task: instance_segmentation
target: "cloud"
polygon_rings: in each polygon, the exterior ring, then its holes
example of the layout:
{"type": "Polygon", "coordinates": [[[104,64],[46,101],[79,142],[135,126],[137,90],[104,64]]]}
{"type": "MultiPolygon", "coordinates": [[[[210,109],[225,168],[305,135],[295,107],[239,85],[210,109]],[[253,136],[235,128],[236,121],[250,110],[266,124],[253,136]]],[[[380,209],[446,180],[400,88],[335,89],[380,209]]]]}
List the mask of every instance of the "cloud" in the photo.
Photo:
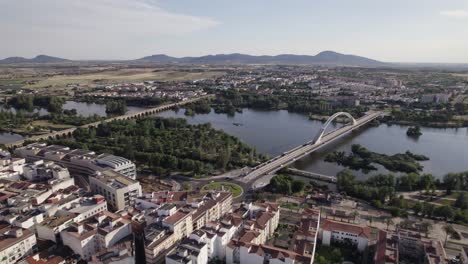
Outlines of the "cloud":
{"type": "Polygon", "coordinates": [[[159,6],[157,1],[147,0],[81,0],[77,1],[59,0],[0,0],[0,24],[5,25],[0,28],[2,39],[0,47],[0,55],[10,56],[15,55],[31,55],[35,52],[66,56],[74,58],[120,58],[140,54],[142,50],[149,50],[156,49],[158,44],[162,39],[182,37],[217,26],[218,22],[209,18],[176,13],[164,9],[159,6]]]}
{"type": "Polygon", "coordinates": [[[449,17],[460,18],[468,18],[468,10],[452,10],[448,11],[444,11],[440,12],[440,15],[449,17]]]}

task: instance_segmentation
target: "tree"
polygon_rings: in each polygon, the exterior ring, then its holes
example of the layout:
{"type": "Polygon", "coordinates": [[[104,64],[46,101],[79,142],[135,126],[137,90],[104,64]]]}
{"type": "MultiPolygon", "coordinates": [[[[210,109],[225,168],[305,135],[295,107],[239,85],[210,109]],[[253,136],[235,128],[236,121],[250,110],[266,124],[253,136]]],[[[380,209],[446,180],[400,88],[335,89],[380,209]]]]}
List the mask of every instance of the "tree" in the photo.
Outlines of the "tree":
{"type": "Polygon", "coordinates": [[[430,222],[426,221],[425,221],[421,223],[421,226],[423,230],[427,239],[429,232],[432,228],[432,224],[430,222]]]}
{"type": "Polygon", "coordinates": [[[300,180],[293,180],[291,187],[292,188],[292,192],[295,193],[299,193],[303,191],[305,187],[305,185],[304,181],[300,180]]]}
{"type": "Polygon", "coordinates": [[[455,190],[459,189],[459,179],[457,174],[453,173],[448,173],[450,174],[445,175],[443,179],[444,185],[446,189],[446,194],[449,195],[451,194],[453,190],[455,190]]]}
{"type": "Polygon", "coordinates": [[[33,111],[34,107],[33,99],[34,101],[34,99],[32,95],[20,94],[15,97],[11,98],[11,102],[10,102],[16,109],[20,110],[22,109],[30,112],[33,111]]]}
{"type": "Polygon", "coordinates": [[[108,101],[106,104],[106,113],[109,114],[123,115],[124,114],[128,111],[127,110],[126,102],[122,100],[111,100],[113,101],[108,101]]]}
{"type": "Polygon", "coordinates": [[[359,212],[356,210],[354,210],[351,215],[353,218],[353,222],[355,222],[357,217],[358,215],[359,217],[359,212]]]}
{"type": "Polygon", "coordinates": [[[445,205],[443,206],[437,207],[434,211],[434,215],[437,217],[441,217],[445,219],[446,220],[452,219],[454,216],[454,212],[451,206],[445,205]]]}
{"type": "Polygon", "coordinates": [[[386,221],[387,230],[389,230],[389,226],[394,225],[394,223],[392,219],[393,218],[386,218],[385,223],[386,221]]]}
{"type": "Polygon", "coordinates": [[[465,194],[465,192],[460,192],[455,202],[454,206],[463,210],[468,209],[468,206],[465,194]]]}
{"type": "Polygon", "coordinates": [[[337,174],[337,186],[339,190],[345,190],[349,187],[353,185],[356,177],[350,170],[346,169],[344,169],[337,174]]]}
{"type": "Polygon", "coordinates": [[[445,230],[446,235],[444,243],[444,247],[445,247],[449,236],[450,235],[454,234],[456,232],[452,225],[450,224],[446,224],[443,228],[444,232],[445,230]]]}
{"type": "Polygon", "coordinates": [[[415,214],[415,215],[419,215],[419,213],[423,211],[423,207],[422,203],[418,201],[417,203],[416,201],[412,208],[415,214]]]}

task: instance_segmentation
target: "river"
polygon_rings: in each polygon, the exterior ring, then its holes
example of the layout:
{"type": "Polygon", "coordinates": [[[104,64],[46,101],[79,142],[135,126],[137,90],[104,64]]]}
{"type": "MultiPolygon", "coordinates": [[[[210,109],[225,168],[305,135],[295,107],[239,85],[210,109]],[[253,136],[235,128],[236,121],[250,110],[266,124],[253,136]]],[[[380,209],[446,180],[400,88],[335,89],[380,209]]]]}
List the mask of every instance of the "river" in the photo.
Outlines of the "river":
{"type": "MultiPolygon", "coordinates": [[[[366,127],[345,136],[339,139],[316,152],[293,164],[296,168],[327,175],[335,175],[344,167],[322,161],[328,153],[337,150],[350,151],[351,144],[360,144],[372,151],[388,154],[402,153],[409,149],[412,153],[427,155],[431,159],[421,163],[424,167],[423,172],[432,173],[438,178],[450,172],[468,171],[468,128],[422,128],[423,135],[416,140],[406,136],[407,127],[403,126],[383,124],[377,127],[366,127]]],[[[213,113],[196,115],[192,117],[185,116],[183,109],[177,111],[167,111],[157,115],[164,117],[175,117],[186,118],[190,124],[211,123],[214,128],[222,130],[239,138],[259,151],[272,156],[278,155],[292,148],[300,145],[312,139],[322,126],[322,122],[309,120],[306,115],[288,112],[284,110],[278,111],[263,111],[248,109],[244,109],[242,113],[236,113],[235,117],[230,117],[225,114],[219,114],[213,113]]],[[[106,116],[105,105],[93,103],[89,104],[81,102],[67,101],[63,109],[77,109],[78,114],[87,116],[95,114],[106,116]]],[[[21,139],[21,135],[4,132],[0,132],[0,144],[15,141],[21,139]]],[[[135,107],[128,107],[129,112],[139,111],[145,108],[135,107]]],[[[384,173],[388,172],[381,166],[377,165],[378,171],[384,173]]],[[[362,178],[369,176],[359,171],[355,173],[362,178]]],[[[340,126],[331,124],[329,129],[334,129],[340,126]]],[[[40,113],[47,113],[46,109],[40,109],[40,113]]]]}
{"type": "MultiPolygon", "coordinates": [[[[365,127],[349,134],[337,140],[316,152],[293,164],[296,168],[327,175],[336,175],[343,167],[323,161],[324,157],[329,153],[335,150],[350,151],[351,144],[360,144],[372,151],[388,154],[402,153],[408,150],[414,153],[428,156],[431,160],[420,163],[424,166],[423,172],[433,174],[437,177],[441,177],[449,172],[468,171],[468,128],[422,128],[423,135],[416,140],[406,136],[407,126],[391,125],[383,124],[377,127],[365,127]]],[[[211,123],[213,127],[224,131],[239,138],[259,151],[271,156],[275,156],[312,139],[322,126],[322,122],[309,120],[307,116],[286,111],[261,111],[249,109],[244,109],[242,114],[236,113],[235,117],[229,117],[225,114],[217,114],[212,111],[210,114],[202,114],[191,117],[184,116],[184,110],[161,112],[158,116],[167,117],[177,117],[186,118],[190,124],[211,123]]],[[[362,179],[378,172],[384,173],[389,172],[381,166],[377,166],[380,170],[365,174],[360,171],[355,173],[362,179]]],[[[341,125],[330,125],[330,129],[334,129],[341,125]]]]}
{"type": "MultiPolygon", "coordinates": [[[[107,117],[106,110],[106,106],[103,104],[91,103],[71,101],[66,101],[62,107],[65,110],[69,110],[76,109],[78,115],[86,116],[87,117],[96,114],[103,117],[107,117]]],[[[0,144],[8,143],[23,139],[24,137],[18,134],[7,132],[0,132],[0,144]]],[[[142,107],[128,106],[127,109],[127,113],[134,113],[146,109],[142,107]]],[[[50,114],[46,109],[42,108],[35,108],[33,113],[38,113],[41,117],[50,114]]],[[[4,109],[3,105],[0,105],[0,110],[6,111],[10,111],[16,113],[17,110],[13,107],[4,109]]]]}
{"type": "MultiPolygon", "coordinates": [[[[61,108],[64,110],[70,110],[75,109],[77,110],[77,114],[83,116],[87,117],[91,116],[95,114],[102,117],[107,117],[106,108],[106,104],[91,103],[72,101],[66,101],[61,108]]],[[[146,108],[133,106],[127,106],[127,113],[132,113],[144,110],[146,108]]],[[[44,116],[49,114],[48,109],[40,108],[35,108],[33,113],[39,113],[40,116],[44,116]]],[[[4,108],[0,108],[1,109],[9,111],[16,113],[17,110],[12,107],[6,109],[4,108]]]]}

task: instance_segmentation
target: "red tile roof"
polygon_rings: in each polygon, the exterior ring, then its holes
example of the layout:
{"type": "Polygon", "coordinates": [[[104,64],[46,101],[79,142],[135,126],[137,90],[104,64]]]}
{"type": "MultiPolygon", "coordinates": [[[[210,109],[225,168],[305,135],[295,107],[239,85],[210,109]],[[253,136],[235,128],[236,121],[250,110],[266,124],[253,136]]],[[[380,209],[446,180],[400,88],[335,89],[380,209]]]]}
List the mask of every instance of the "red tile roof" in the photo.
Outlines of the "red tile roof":
{"type": "Polygon", "coordinates": [[[366,226],[366,227],[361,226],[352,224],[339,222],[326,219],[323,224],[322,228],[323,230],[332,231],[338,231],[350,233],[355,234],[361,237],[370,238],[371,230],[371,228],[366,226]]]}
{"type": "Polygon", "coordinates": [[[180,211],[177,211],[172,215],[165,218],[164,221],[165,223],[173,225],[175,224],[187,216],[188,215],[180,211]]]}

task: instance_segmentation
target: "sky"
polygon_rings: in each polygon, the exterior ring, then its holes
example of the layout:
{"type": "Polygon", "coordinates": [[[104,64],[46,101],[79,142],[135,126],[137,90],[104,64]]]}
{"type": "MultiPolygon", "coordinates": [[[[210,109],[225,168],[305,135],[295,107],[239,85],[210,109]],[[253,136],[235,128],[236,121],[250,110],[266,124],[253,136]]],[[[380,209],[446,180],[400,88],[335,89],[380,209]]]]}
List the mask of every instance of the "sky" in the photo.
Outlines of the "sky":
{"type": "Polygon", "coordinates": [[[165,54],[178,57],[213,54],[242,53],[257,55],[297,54],[314,55],[327,49],[342,53],[358,55],[388,62],[468,63],[468,0],[240,0],[0,0],[0,58],[13,56],[32,57],[41,54],[79,60],[98,59],[135,59],[154,54],[165,54]]]}

